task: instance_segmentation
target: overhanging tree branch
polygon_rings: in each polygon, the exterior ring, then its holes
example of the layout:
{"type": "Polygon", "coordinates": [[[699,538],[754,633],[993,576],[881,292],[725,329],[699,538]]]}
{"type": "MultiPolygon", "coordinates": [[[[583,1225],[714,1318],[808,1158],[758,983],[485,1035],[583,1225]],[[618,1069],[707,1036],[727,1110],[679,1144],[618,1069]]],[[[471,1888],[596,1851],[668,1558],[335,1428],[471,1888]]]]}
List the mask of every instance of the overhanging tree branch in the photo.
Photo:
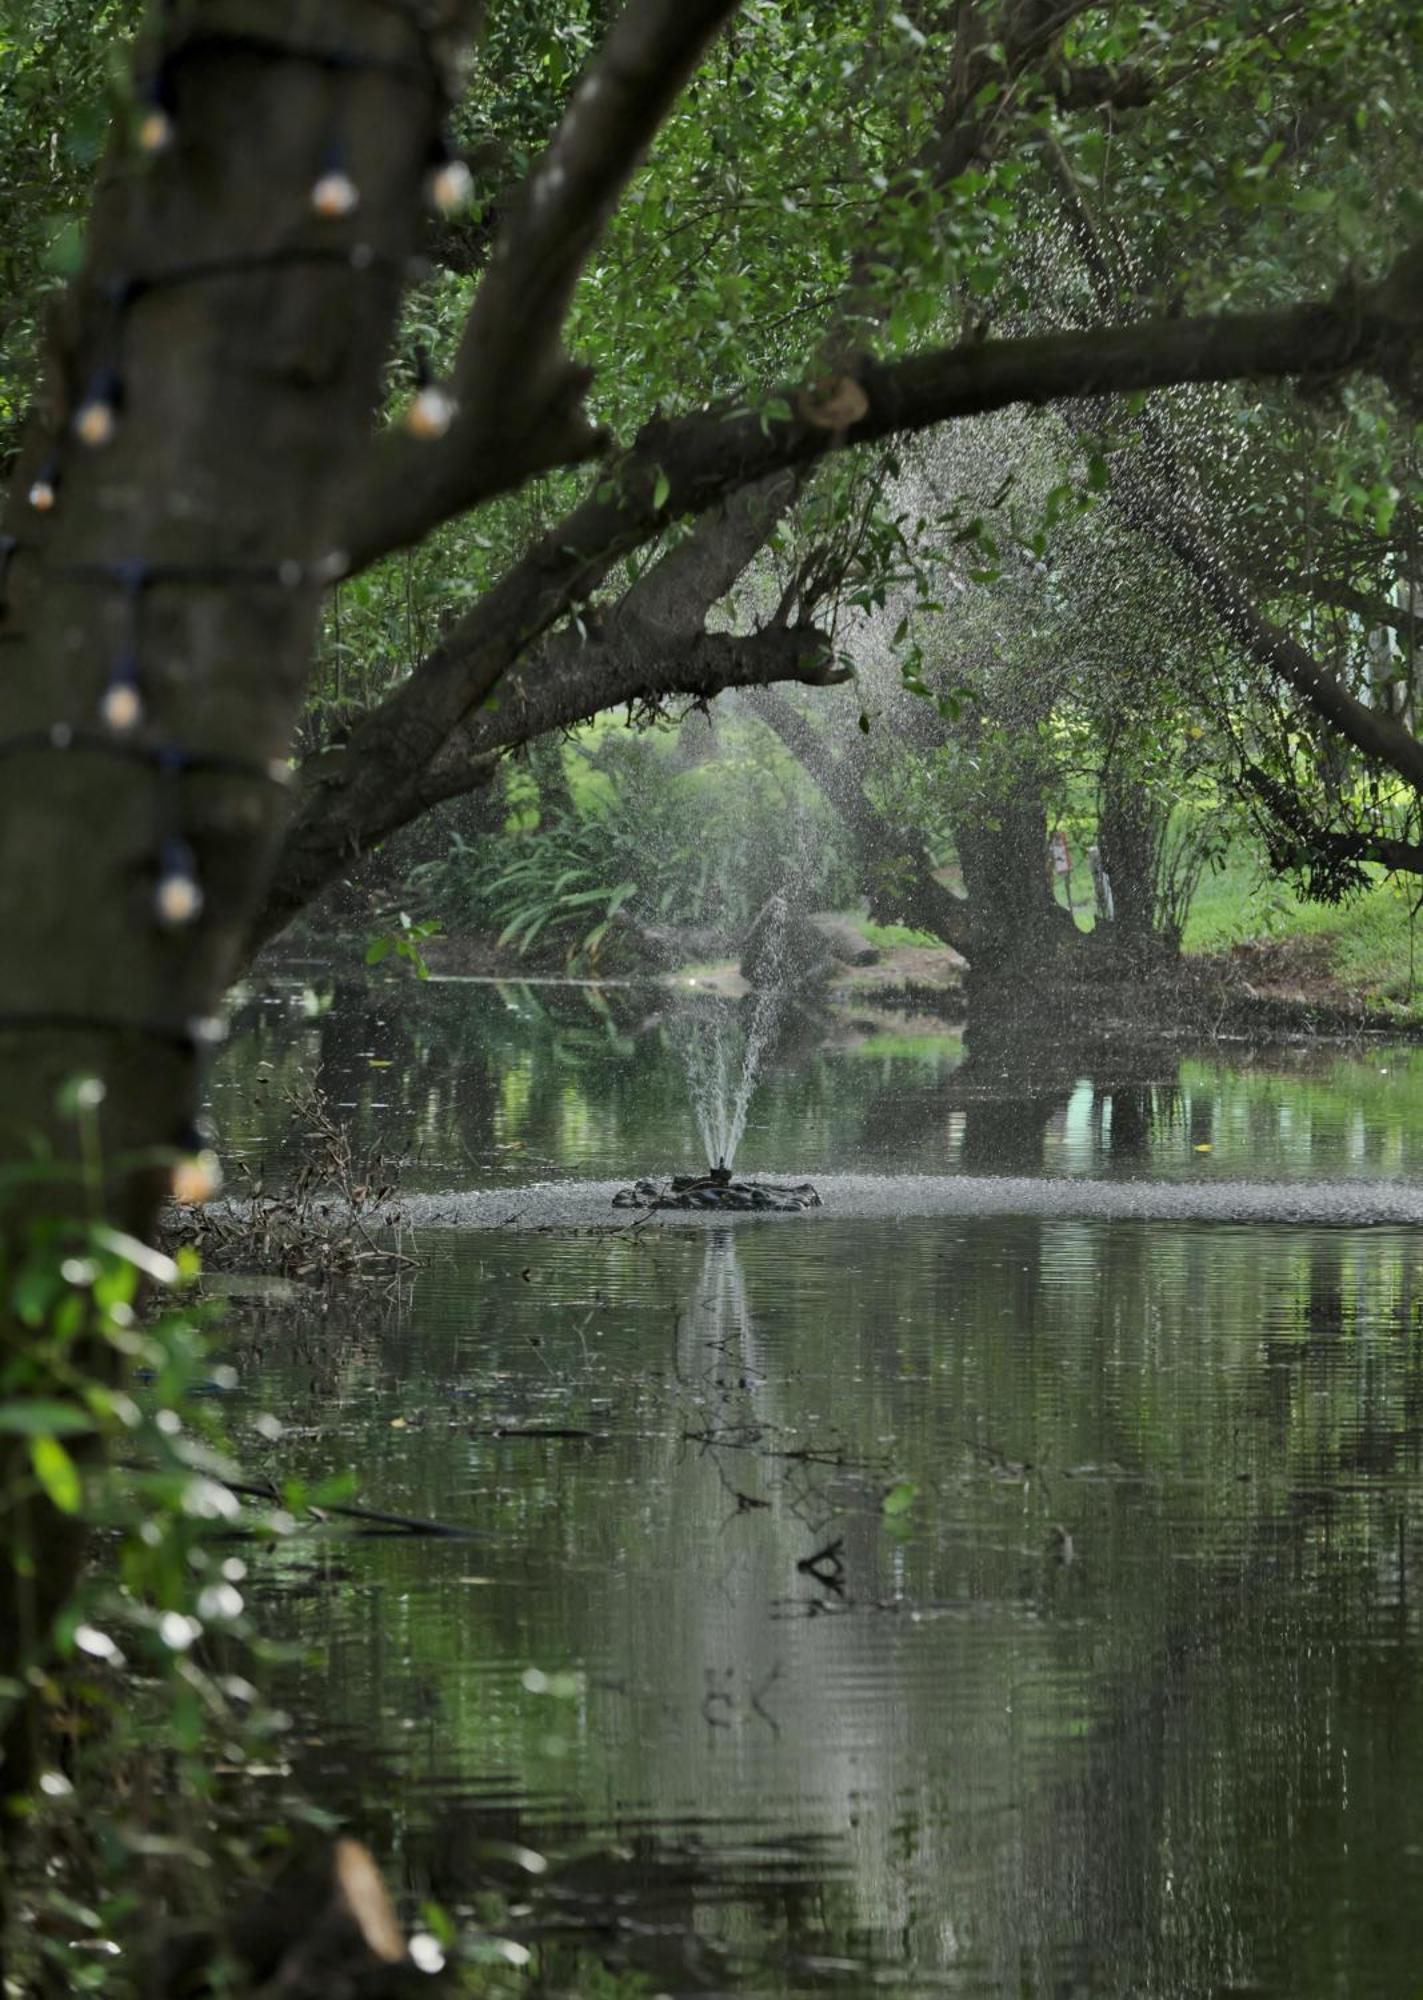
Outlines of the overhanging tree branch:
{"type": "MultiPolygon", "coordinates": [[[[503,682],[498,703],[472,710],[404,789],[392,793],[362,827],[359,847],[369,847],[439,802],[475,790],[492,775],[494,760],[503,752],[616,707],[653,708],[676,697],[705,700],[727,690],[784,681],[827,687],[848,677],[834,666],[829,637],[812,625],[775,626],[747,635],[695,631],[676,636],[625,616],[600,635],[586,640],[572,632],[561,633],[503,682]]],[[[340,752],[313,760],[302,770],[302,789],[277,876],[252,938],[255,946],[276,933],[325,886],[353,850],[342,845],[324,795],[340,752]]]]}
{"type": "Polygon", "coordinates": [[[588,421],[581,404],[592,372],[571,362],[562,347],[562,329],[578,280],[627,184],[712,39],[736,10],[741,0],[630,0],[578,85],[553,139],[530,175],[496,239],[461,340],[451,385],[459,410],[447,434],[434,444],[399,435],[380,439],[351,497],[338,541],[353,568],[419,540],[436,524],[555,465],[577,462],[603,450],[607,438],[588,421]]]}
{"type": "MultiPolygon", "coordinates": [[[[806,470],[830,452],[1027,401],[1036,404],[1189,382],[1330,376],[1351,368],[1374,368],[1396,381],[1411,381],[1423,313],[1423,249],[1418,249],[1380,285],[1274,313],[1162,320],[948,348],[890,365],[862,361],[855,373],[812,391],[792,386],[781,391],[789,417],[744,408],[655,421],[615,469],[610,492],[592,495],[530,549],[410,676],[354,729],[345,752],[324,761],[319,803],[330,824],[324,846],[336,858],[359,852],[398,800],[418,796],[419,776],[468,714],[489,698],[510,667],[574,606],[589,599],[621,559],[652,540],[675,518],[705,513],[727,494],[787,470],[806,470]]],[[[1295,662],[1286,642],[1279,656],[1327,698],[1329,677],[1303,654],[1295,662]]],[[[1380,719],[1355,702],[1362,728],[1380,719]]],[[[312,894],[311,870],[299,870],[312,894]]],[[[279,888],[278,902],[297,907],[279,888]]]]}
{"type": "Polygon", "coordinates": [[[747,635],[698,632],[681,639],[672,649],[654,632],[621,630],[614,639],[564,647],[532,677],[518,671],[507,679],[498,711],[479,711],[448,742],[426,773],[427,801],[454,795],[461,767],[503,749],[514,748],[552,730],[570,728],[597,713],[620,707],[655,706],[679,696],[701,701],[729,690],[791,681],[822,688],[848,680],[848,672],[834,667],[829,637],[814,626],[772,627],[747,635]]]}
{"type": "Polygon", "coordinates": [[[698,520],[683,542],[676,544],[639,580],[619,610],[619,616],[630,615],[648,629],[687,635],[701,630],[711,609],[731,591],[797,497],[802,481],[794,471],[778,471],[733,493],[698,520]]]}
{"type": "Polygon", "coordinates": [[[1423,845],[1368,828],[1333,829],[1323,826],[1309,813],[1297,793],[1247,758],[1242,767],[1242,778],[1266,809],[1270,823],[1265,832],[1276,867],[1307,867],[1316,875],[1315,893],[1330,901],[1366,883],[1363,864],[1379,865],[1393,872],[1423,875],[1423,845]]]}
{"type": "Polygon", "coordinates": [[[703,513],[727,493],[784,469],[809,467],[831,450],[878,441],[1023,401],[1039,403],[1200,381],[1325,376],[1372,366],[1393,374],[1410,363],[1423,323],[1422,249],[1385,283],[1357,296],[1266,314],[1162,320],[940,350],[887,366],[869,362],[822,393],[783,388],[780,400],[793,403],[788,419],[740,410],[651,423],[616,470],[613,495],[588,499],[534,547],[453,631],[442,647],[378,711],[383,724],[418,710],[429,731],[429,754],[467,706],[484,698],[521,647],[602,582],[614,565],[681,515],[703,513]],[[849,425],[835,421],[846,406],[845,381],[859,391],[863,411],[849,425]]]}
{"type": "Polygon", "coordinates": [[[1407,607],[1375,591],[1364,590],[1344,579],[1320,574],[1274,574],[1261,579],[1262,586],[1272,594],[1304,598],[1335,611],[1346,611],[1363,620],[1369,631],[1390,629],[1396,632],[1407,632],[1411,616],[1407,607]]]}

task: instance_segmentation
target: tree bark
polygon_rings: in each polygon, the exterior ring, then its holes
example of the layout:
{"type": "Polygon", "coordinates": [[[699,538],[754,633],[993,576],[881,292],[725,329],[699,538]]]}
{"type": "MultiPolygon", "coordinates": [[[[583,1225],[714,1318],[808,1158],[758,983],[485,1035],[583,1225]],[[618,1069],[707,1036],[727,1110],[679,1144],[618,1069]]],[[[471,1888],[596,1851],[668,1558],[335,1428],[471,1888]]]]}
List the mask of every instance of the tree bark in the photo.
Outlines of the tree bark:
{"type": "Polygon", "coordinates": [[[1139,969],[1166,946],[1158,928],[1157,893],[1158,858],[1165,828],[1163,812],[1155,806],[1146,787],[1109,759],[1101,784],[1098,829],[1101,860],[1112,888],[1113,916],[1110,925],[1099,925],[1098,933],[1111,945],[1113,957],[1121,962],[1123,970],[1139,969]]]}
{"type": "MultiPolygon", "coordinates": [[[[103,1212],[143,1237],[197,1104],[200,1043],[188,1024],[213,1014],[237,969],[285,819],[277,768],[287,755],[304,690],[333,522],[375,404],[407,261],[415,249],[426,171],[445,107],[437,42],[401,11],[316,2],[295,29],[281,0],[217,0],[167,55],[176,144],[152,160],[118,145],[102,169],[84,268],[55,326],[46,396],[29,432],[5,521],[10,553],[0,700],[0,927],[0,1095],[8,1154],[53,1156],[56,1170],[11,1200],[3,1224],[13,1243],[28,1216],[84,1213],[91,1199],[70,1170],[76,1135],[56,1106],[61,1082],[79,1072],[102,1078],[103,1212]],[[343,134],[360,207],[344,217],[317,214],[312,191],[333,133],[343,134]],[[42,469],[59,473],[58,504],[42,514],[26,503],[42,469]],[[163,872],[171,887],[166,928],[157,905],[163,872]]],[[[25,1608],[40,1635],[73,1585],[80,1539],[42,1508],[33,1525],[46,1557],[25,1608]]],[[[20,1665],[22,1587],[0,1570],[0,1678],[20,1665]]],[[[6,1734],[0,1791],[24,1785],[30,1739],[23,1725],[6,1734]]],[[[9,1449],[0,1454],[0,1492],[19,1492],[25,1475],[9,1449]]],[[[24,1340],[24,1330],[0,1320],[0,1344],[24,1340]]],[[[470,10],[460,4],[443,15],[452,31],[470,10]]]]}

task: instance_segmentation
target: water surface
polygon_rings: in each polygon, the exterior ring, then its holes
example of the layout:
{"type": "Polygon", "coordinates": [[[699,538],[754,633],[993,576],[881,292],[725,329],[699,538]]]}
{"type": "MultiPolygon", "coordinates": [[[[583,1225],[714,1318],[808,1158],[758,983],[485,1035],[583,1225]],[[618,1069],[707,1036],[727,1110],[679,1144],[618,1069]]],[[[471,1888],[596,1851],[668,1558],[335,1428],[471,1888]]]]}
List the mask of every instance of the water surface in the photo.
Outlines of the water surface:
{"type": "MultiPolygon", "coordinates": [[[[1347,1226],[1345,1195],[1387,1185],[1403,1214],[1416,1201],[1423,1059],[1409,1050],[1212,1052],[1096,1072],[1064,1056],[1025,1073],[975,1073],[956,1034],[926,1023],[902,1042],[879,1023],[791,1044],[754,1102],[741,1167],[814,1174],[1099,1182],[1137,1197],[1249,1185],[1269,1197],[1250,1222],[974,1203],[973,1213],[822,1212],[775,1222],[647,1229],[470,1227],[447,1205],[415,1275],[392,1299],[256,1320],[233,1334],[242,1383],[234,1420],[254,1468],[354,1468],[370,1504],[472,1525],[476,1539],[290,1546],[265,1578],[267,1622],[315,1650],[289,1687],[303,1776],[374,1838],[404,1894],[474,1913],[491,1886],[514,1898],[504,1929],[533,1945],[582,1936],[668,1993],[1394,1994],[1418,1989],[1423,1856],[1423,1640],[1415,1607],[1423,1386],[1423,1239],[1397,1222],[1347,1226]],[[274,1449],[251,1426],[265,1409],[290,1427],[274,1449]]],[[[279,1096],[300,1070],[316,1076],[429,1197],[696,1165],[665,995],[563,996],[449,986],[436,993],[350,992],[313,1018],[292,990],[254,997],[213,1093],[231,1139],[251,1160],[292,1156],[279,1096]]]]}

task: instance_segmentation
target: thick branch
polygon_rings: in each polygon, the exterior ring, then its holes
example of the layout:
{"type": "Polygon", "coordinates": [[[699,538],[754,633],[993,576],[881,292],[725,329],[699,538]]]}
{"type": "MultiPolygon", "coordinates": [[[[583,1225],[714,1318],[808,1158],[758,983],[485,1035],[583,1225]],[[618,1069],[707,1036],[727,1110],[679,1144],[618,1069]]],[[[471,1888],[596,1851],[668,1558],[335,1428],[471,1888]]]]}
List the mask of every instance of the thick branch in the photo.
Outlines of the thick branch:
{"type": "Polygon", "coordinates": [[[587,500],[533,548],[372,718],[370,735],[403,737],[406,722],[417,723],[429,756],[465,710],[485,697],[522,647],[603,581],[616,562],[655,536],[670,519],[707,510],[727,492],[768,477],[780,468],[809,466],[833,448],[871,442],[1022,401],[1037,403],[1195,381],[1329,375],[1351,367],[1390,366],[1415,342],[1423,316],[1423,296],[1391,281],[1355,298],[1265,314],[1163,320],[940,350],[887,367],[864,362],[854,383],[864,410],[849,426],[833,421],[847,404],[843,393],[818,400],[795,390],[781,391],[799,405],[788,419],[710,412],[648,426],[619,469],[614,496],[587,500]]]}
{"type": "Polygon", "coordinates": [[[833,667],[829,639],[815,627],[792,626],[743,635],[698,632],[681,638],[670,651],[665,637],[645,629],[620,631],[615,640],[557,646],[533,673],[521,669],[507,679],[498,711],[479,711],[450,741],[430,766],[425,785],[427,803],[450,795],[461,770],[502,749],[513,748],[553,730],[571,728],[595,714],[624,706],[656,705],[679,696],[703,702],[729,690],[789,681],[819,687],[841,683],[849,674],[833,667]]]}
{"type": "Polygon", "coordinates": [[[474,710],[447,738],[413,784],[389,796],[362,826],[357,842],[339,843],[326,797],[347,753],[338,751],[310,761],[301,774],[301,793],[277,878],[253,940],[257,944],[276,933],[358,849],[368,848],[440,801],[466,793],[486,782],[500,753],[613,708],[651,706],[678,697],[704,701],[730,689],[793,681],[815,686],[832,685],[848,677],[835,668],[827,635],[810,626],[775,627],[748,635],[695,632],[675,636],[624,615],[595,639],[562,632],[503,682],[499,702],[474,710]]]}
{"type": "Polygon", "coordinates": [[[1369,631],[1388,629],[1401,633],[1409,630],[1410,614],[1406,607],[1375,591],[1363,590],[1343,579],[1320,574],[1308,575],[1275,574],[1261,580],[1269,592],[1310,599],[1331,609],[1348,611],[1363,620],[1369,631]]]}
{"type": "Polygon", "coordinates": [[[553,466],[588,458],[606,442],[582,413],[582,398],[592,376],[571,363],[562,348],[562,329],[578,280],[623,191],[711,41],[741,0],[630,0],[576,89],[561,123],[497,237],[464,332],[451,384],[460,412],[441,441],[422,444],[402,435],[381,440],[352,496],[339,543],[353,568],[420,539],[434,525],[553,466]]]}
{"type": "Polygon", "coordinates": [[[1048,76],[1045,95],[1062,110],[1130,109],[1145,107],[1170,87],[1170,80],[1130,66],[1117,67],[1063,65],[1048,76]]]}
{"type": "Polygon", "coordinates": [[[630,616],[648,628],[686,635],[700,631],[711,608],[730,592],[797,497],[802,481],[791,471],[780,471],[732,494],[697,521],[687,538],[670,549],[638,582],[620,609],[619,616],[630,616]]]}
{"type": "Polygon", "coordinates": [[[1316,822],[1297,792],[1248,760],[1241,772],[1246,783],[1259,798],[1283,837],[1267,834],[1277,866],[1311,865],[1330,880],[1329,900],[1364,882],[1362,864],[1375,864],[1394,872],[1423,875],[1423,845],[1369,829],[1329,829],[1316,822]]]}

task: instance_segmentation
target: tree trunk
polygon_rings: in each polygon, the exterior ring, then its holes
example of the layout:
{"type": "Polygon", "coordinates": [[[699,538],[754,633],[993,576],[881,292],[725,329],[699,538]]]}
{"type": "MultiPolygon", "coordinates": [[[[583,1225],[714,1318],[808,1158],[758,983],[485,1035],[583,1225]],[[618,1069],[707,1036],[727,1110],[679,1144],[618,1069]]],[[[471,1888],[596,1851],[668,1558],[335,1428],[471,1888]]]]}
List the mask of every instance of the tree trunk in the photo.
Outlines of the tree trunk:
{"type": "Polygon", "coordinates": [[[1158,876],[1165,817],[1143,784],[1110,764],[1102,781],[1098,828],[1101,859],[1112,890],[1113,918],[1105,930],[1112,954],[1124,971],[1140,970],[1166,948],[1158,907],[1158,876]]]}
{"type": "Polygon", "coordinates": [[[529,767],[537,789],[540,820],[545,821],[551,816],[573,817],[577,811],[564,763],[562,737],[556,733],[532,739],[527,750],[529,767]]]}
{"type": "MultiPolygon", "coordinates": [[[[1070,913],[1055,900],[1048,848],[1049,830],[1034,736],[1029,722],[1023,744],[1006,748],[999,742],[978,758],[971,794],[951,813],[951,824],[973,923],[974,951],[969,986],[971,999],[990,996],[994,1005],[1014,1006],[1019,998],[1038,993],[1054,962],[1081,939],[1070,913]]],[[[969,722],[962,733],[965,750],[977,750],[978,727],[969,722]]]]}
{"type": "MultiPolygon", "coordinates": [[[[281,783],[309,665],[337,502],[367,439],[443,107],[434,49],[412,15],[321,0],[302,10],[299,35],[283,0],[217,0],[167,54],[174,143],[150,158],[121,141],[103,169],[85,263],[54,328],[45,401],[32,423],[9,504],[0,744],[6,763],[0,814],[0,1085],[9,1151],[54,1157],[55,1174],[26,1186],[25,1211],[63,1217],[88,1199],[67,1169],[76,1137],[55,1101],[65,1078],[92,1073],[106,1086],[99,1118],[108,1217],[145,1236],[198,1099],[200,1042],[188,1024],[213,1014],[236,970],[285,824],[281,783]],[[320,213],[312,192],[340,144],[359,203],[348,214],[320,213]],[[36,510],[28,496],[43,480],[56,504],[36,510]]],[[[42,1626],[73,1585],[79,1539],[40,1521],[44,1562],[32,1610],[42,1626]]],[[[0,1678],[14,1671],[22,1645],[14,1576],[0,1575],[0,1678]]],[[[27,1736],[8,1738],[0,1791],[24,1782],[27,1736]]],[[[10,1459],[0,1463],[4,1491],[21,1476],[10,1459]]],[[[23,1339],[22,1329],[0,1323],[0,1343],[23,1339]]],[[[11,1242],[26,1218],[10,1208],[11,1242]]]]}

